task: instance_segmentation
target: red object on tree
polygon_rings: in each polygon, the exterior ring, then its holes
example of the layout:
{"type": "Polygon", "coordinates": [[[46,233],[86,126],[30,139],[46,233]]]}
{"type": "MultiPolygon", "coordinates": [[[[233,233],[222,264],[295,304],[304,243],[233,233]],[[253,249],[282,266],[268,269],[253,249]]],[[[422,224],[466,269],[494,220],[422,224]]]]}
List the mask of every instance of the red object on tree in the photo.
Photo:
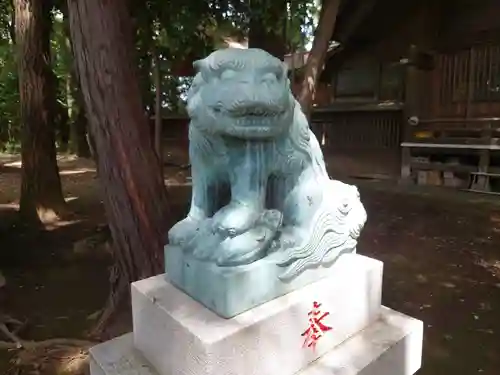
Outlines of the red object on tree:
{"type": "Polygon", "coordinates": [[[174,62],[172,65],[171,73],[175,76],[182,77],[193,76],[194,74],[194,69],[192,65],[192,61],[185,60],[183,61],[174,62]]]}
{"type": "Polygon", "coordinates": [[[194,53],[190,53],[181,59],[175,59],[175,57],[173,62],[172,60],[171,74],[175,76],[182,77],[195,76],[195,71],[193,66],[193,62],[199,58],[194,53]]]}
{"type": "Polygon", "coordinates": [[[305,340],[303,346],[311,347],[315,349],[318,340],[323,336],[322,333],[329,331],[333,328],[323,324],[322,320],[329,315],[329,312],[322,313],[320,309],[321,304],[315,301],[313,303],[313,309],[308,313],[309,319],[309,326],[300,336],[305,336],[305,340]]]}

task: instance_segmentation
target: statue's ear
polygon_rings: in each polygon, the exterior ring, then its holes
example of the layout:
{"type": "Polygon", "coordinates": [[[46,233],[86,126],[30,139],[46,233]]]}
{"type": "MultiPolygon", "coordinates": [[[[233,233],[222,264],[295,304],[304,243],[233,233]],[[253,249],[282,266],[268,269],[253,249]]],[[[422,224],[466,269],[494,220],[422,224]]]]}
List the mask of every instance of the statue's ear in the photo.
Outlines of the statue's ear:
{"type": "Polygon", "coordinates": [[[205,64],[204,59],[200,59],[193,62],[193,66],[196,71],[197,72],[201,72],[205,64]]]}
{"type": "Polygon", "coordinates": [[[287,64],[284,62],[282,62],[283,72],[283,77],[287,77],[288,75],[289,68],[287,64]]]}

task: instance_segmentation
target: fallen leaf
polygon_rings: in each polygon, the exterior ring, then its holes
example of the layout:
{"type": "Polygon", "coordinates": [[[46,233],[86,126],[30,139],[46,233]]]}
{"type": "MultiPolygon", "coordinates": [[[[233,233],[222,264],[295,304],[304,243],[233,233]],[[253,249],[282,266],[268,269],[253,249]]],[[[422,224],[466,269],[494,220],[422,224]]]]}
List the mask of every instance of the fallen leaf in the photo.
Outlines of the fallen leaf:
{"type": "Polygon", "coordinates": [[[453,289],[456,288],[456,285],[452,283],[448,282],[445,282],[441,284],[443,286],[447,288],[453,289]]]}
{"type": "Polygon", "coordinates": [[[476,331],[478,332],[490,334],[494,334],[494,331],[491,329],[477,329],[476,331]]]}
{"type": "Polygon", "coordinates": [[[428,279],[423,275],[421,274],[419,274],[415,277],[417,278],[417,282],[422,283],[427,283],[428,279]]]}

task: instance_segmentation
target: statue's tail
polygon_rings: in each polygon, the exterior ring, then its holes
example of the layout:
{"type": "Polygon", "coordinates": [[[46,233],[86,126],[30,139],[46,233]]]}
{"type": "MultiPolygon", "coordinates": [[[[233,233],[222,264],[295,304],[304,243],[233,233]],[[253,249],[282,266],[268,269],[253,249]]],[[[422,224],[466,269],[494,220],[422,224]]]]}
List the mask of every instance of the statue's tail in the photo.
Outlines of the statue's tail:
{"type": "Polygon", "coordinates": [[[279,266],[287,268],[280,276],[281,280],[285,281],[293,279],[307,269],[331,264],[337,260],[339,256],[356,250],[357,240],[366,221],[366,212],[359,198],[359,193],[356,187],[336,181],[328,181],[335,186],[328,186],[331,195],[325,196],[325,201],[312,222],[309,232],[303,242],[298,246],[280,249],[272,257],[279,266]]]}

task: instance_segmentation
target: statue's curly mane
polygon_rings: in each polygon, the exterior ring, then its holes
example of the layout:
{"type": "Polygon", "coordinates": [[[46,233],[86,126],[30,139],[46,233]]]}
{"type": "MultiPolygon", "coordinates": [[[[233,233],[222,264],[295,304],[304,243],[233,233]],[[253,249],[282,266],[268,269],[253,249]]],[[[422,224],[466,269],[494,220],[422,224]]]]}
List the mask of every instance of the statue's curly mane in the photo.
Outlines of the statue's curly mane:
{"type": "Polygon", "coordinates": [[[325,187],[335,193],[337,197],[326,196],[324,201],[325,205],[316,214],[312,220],[315,224],[310,227],[309,239],[308,243],[290,247],[284,251],[275,255],[274,260],[280,266],[285,267],[285,270],[279,278],[284,281],[292,279],[307,269],[334,263],[342,254],[354,252],[357,244],[357,240],[366,220],[366,212],[359,198],[359,193],[356,187],[337,181],[327,181],[325,187]]]}
{"type": "Polygon", "coordinates": [[[252,66],[257,66],[262,69],[270,68],[271,69],[286,74],[287,68],[279,59],[273,57],[268,53],[262,50],[252,49],[245,50],[233,49],[222,49],[213,54],[211,54],[205,58],[194,62],[194,68],[203,76],[208,76],[214,73],[219,72],[224,69],[243,70],[247,67],[252,66]]]}

